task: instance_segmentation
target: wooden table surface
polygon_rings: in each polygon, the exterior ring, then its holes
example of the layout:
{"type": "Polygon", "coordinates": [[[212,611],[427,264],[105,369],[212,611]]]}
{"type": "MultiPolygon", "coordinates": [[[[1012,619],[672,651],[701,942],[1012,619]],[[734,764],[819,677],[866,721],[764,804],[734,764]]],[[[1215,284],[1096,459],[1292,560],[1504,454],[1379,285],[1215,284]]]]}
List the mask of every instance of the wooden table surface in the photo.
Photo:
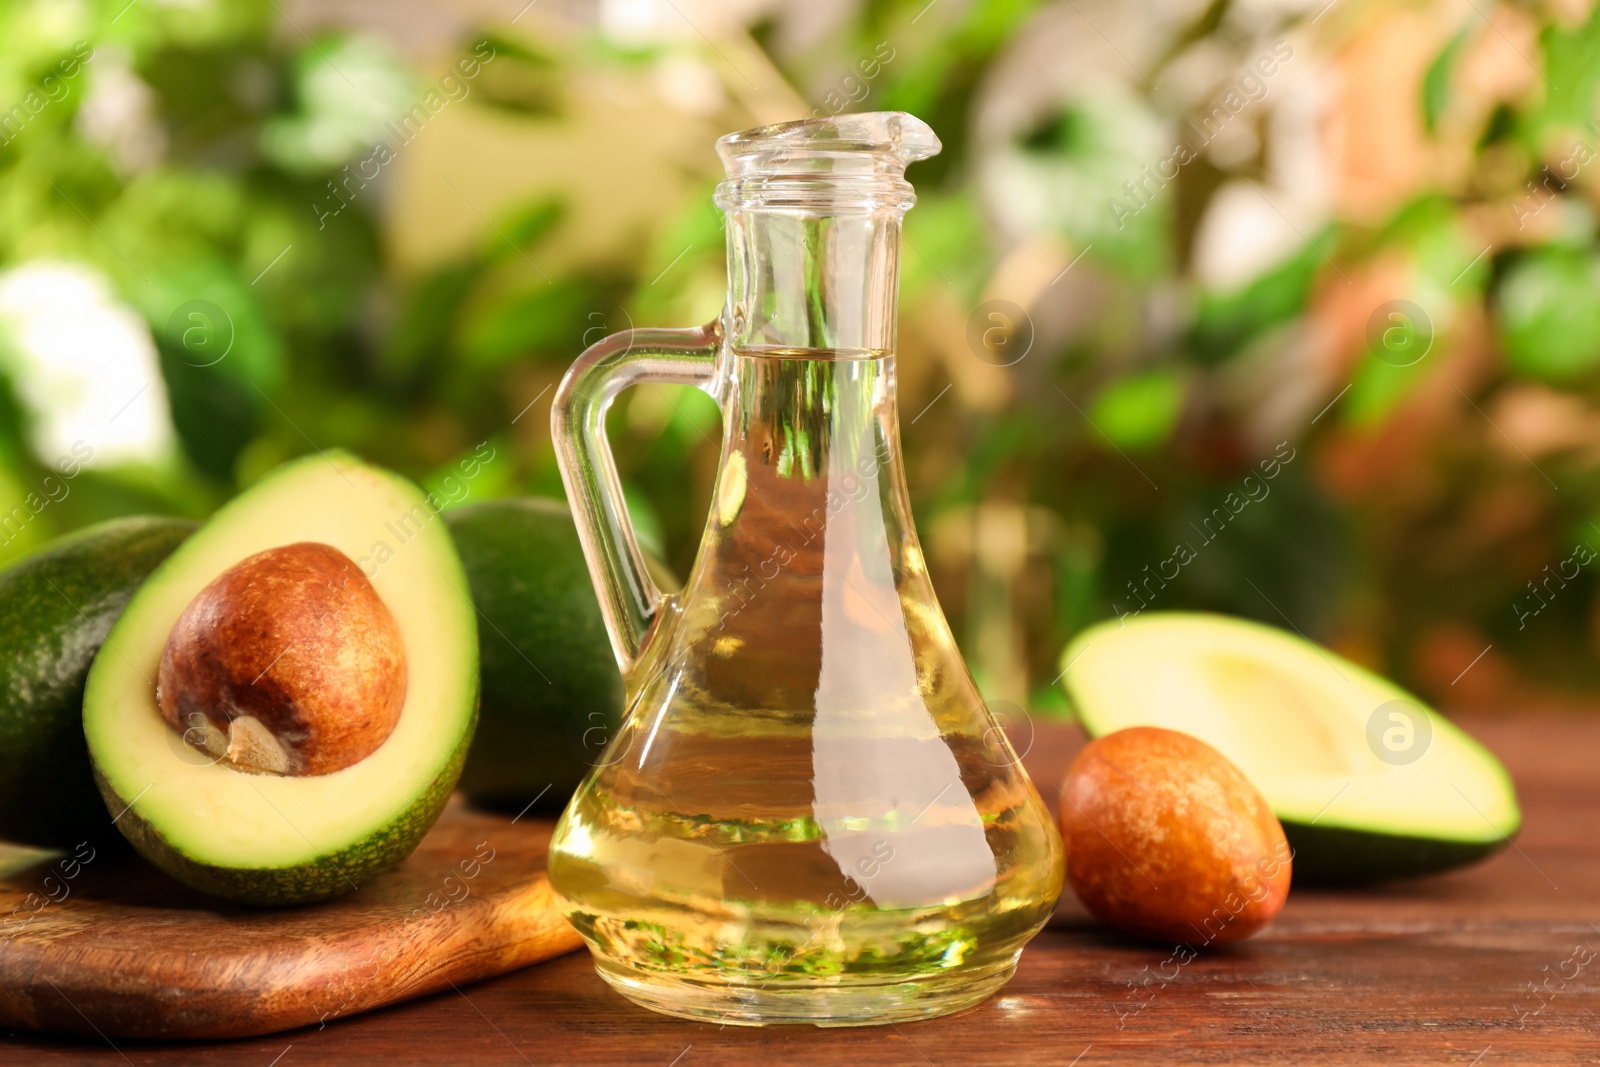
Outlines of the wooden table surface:
{"type": "MultiPolygon", "coordinates": [[[[750,1062],[766,1067],[847,1063],[873,1067],[974,1064],[1070,1065],[1228,1063],[1498,1065],[1600,1063],[1600,716],[1587,719],[1540,717],[1463,723],[1507,762],[1517,781],[1526,819],[1516,845],[1476,868],[1357,893],[1295,889],[1276,925],[1255,939],[1175,967],[1164,949],[1131,941],[1094,926],[1072,900],[1025,952],[1017,976],[999,995],[967,1013],[917,1024],[861,1029],[719,1027],[669,1019],[632,1006],[602,986],[582,951],[493,980],[316,1028],[229,1042],[193,1044],[65,1040],[14,1031],[0,1036],[0,1063],[307,1067],[314,1064],[623,1064],[668,1067],[750,1062]]],[[[1081,739],[1072,728],[1040,726],[1025,761],[1048,797],[1081,739]]]]}

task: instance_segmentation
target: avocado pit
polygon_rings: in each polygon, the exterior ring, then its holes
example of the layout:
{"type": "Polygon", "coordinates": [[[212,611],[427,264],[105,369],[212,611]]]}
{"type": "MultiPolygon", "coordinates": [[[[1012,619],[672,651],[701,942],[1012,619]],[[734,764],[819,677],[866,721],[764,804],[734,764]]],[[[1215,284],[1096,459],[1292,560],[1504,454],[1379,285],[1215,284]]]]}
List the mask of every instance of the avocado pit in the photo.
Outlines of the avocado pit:
{"type": "Polygon", "coordinates": [[[393,731],[404,703],[407,680],[405,651],[396,622],[372,584],[353,561],[335,547],[320,542],[300,542],[258,552],[223,572],[192,599],[170,632],[160,663],[156,697],[162,718],[189,743],[246,773],[300,776],[329,774],[357,763],[375,751],[393,731]]]}

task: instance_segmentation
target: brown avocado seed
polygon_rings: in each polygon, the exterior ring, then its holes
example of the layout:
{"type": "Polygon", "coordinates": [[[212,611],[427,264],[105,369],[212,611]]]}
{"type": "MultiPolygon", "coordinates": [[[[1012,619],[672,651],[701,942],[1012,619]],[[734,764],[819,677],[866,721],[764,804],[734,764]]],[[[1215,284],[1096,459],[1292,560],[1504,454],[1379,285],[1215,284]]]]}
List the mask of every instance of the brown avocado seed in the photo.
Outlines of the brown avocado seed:
{"type": "Polygon", "coordinates": [[[1132,727],[1105,735],[1086,746],[1073,761],[1062,790],[1060,827],[1067,854],[1067,878],[1077,896],[1096,918],[1121,931],[1152,940],[1195,948],[1244,940],[1268,925],[1284,906],[1292,877],[1292,856],[1281,825],[1263,796],[1235,765],[1214,748],[1187,734],[1157,727],[1132,727]]]}
{"type": "Polygon", "coordinates": [[[403,706],[407,682],[405,653],[397,624],[369,580],[349,557],[327,543],[301,542],[258,552],[223,572],[190,602],[170,632],[158,670],[157,701],[164,720],[190,743],[244,772],[282,775],[323,775],[352,765],[374,752],[391,734],[403,706]]]}

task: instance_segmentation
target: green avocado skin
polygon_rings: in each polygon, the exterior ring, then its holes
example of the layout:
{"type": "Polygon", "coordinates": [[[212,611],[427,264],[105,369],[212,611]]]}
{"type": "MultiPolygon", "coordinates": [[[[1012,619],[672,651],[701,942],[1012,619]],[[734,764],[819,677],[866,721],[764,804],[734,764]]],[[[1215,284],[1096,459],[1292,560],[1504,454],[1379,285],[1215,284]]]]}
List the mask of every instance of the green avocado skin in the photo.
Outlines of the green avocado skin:
{"type": "Polygon", "coordinates": [[[94,783],[81,719],[86,675],[105,636],[143,580],[197,527],[193,522],[163,517],[137,517],[113,520],[67,535],[0,572],[0,838],[28,844],[53,845],[106,836],[111,822],[94,783]]]}
{"type": "Polygon", "coordinates": [[[138,815],[129,798],[120,797],[96,770],[93,777],[106,806],[124,811],[118,827],[141,856],[176,879],[204,893],[245,904],[279,906],[309,903],[338,896],[357,888],[367,877],[397,864],[409,856],[436,821],[452,794],[468,748],[461,744],[452,759],[400,816],[360,841],[315,861],[286,868],[225,868],[199,863],[168,844],[153,826],[138,815]]]}
{"type": "Polygon", "coordinates": [[[459,784],[476,806],[518,812],[538,798],[538,810],[559,810],[599,757],[603,745],[618,729],[624,704],[624,689],[570,511],[561,501],[527,498],[474,504],[444,513],[467,575],[480,620],[481,709],[479,726],[459,784]]]}
{"type": "Polygon", "coordinates": [[[1510,838],[1483,842],[1455,841],[1385,834],[1379,832],[1284,821],[1282,825],[1293,855],[1293,879],[1296,886],[1355,887],[1391,880],[1432,874],[1473,863],[1502,850],[1510,838]]]}

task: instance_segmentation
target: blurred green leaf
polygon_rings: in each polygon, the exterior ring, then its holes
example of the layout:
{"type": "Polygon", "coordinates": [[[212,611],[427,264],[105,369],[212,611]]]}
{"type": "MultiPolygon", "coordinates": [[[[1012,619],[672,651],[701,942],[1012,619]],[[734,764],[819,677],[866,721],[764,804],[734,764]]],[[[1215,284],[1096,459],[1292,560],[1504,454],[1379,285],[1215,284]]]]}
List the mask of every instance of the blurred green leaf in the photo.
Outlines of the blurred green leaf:
{"type": "Polygon", "coordinates": [[[1447,292],[1456,297],[1484,288],[1492,272],[1493,260],[1482,241],[1469,238],[1456,206],[1448,197],[1434,193],[1427,193],[1402,205],[1376,234],[1376,247],[1386,249],[1403,249],[1420,283],[1447,292]]]}
{"type": "Polygon", "coordinates": [[[1468,29],[1457,31],[1429,65],[1423,79],[1421,100],[1424,127],[1430,134],[1435,132],[1439,119],[1451,97],[1451,79],[1454,74],[1456,62],[1468,37],[1468,29]]]}
{"type": "Polygon", "coordinates": [[[638,544],[643,551],[659,559],[664,558],[665,548],[661,518],[647,497],[625,487],[624,494],[629,520],[633,527],[638,544]]]}
{"type": "Polygon", "coordinates": [[[333,170],[370,153],[380,143],[395,149],[407,139],[406,121],[411,121],[419,131],[444,103],[444,98],[433,87],[422,84],[392,51],[371,37],[330,37],[315,43],[300,54],[292,77],[297,111],[270,119],[261,131],[261,148],[264,154],[292,173],[309,174],[333,170]]]}
{"type": "Polygon", "coordinates": [[[979,210],[970,195],[945,196],[932,194],[921,199],[915,211],[908,215],[905,226],[905,249],[901,263],[902,282],[907,294],[916,294],[931,289],[952,287],[960,300],[976,300],[993,265],[994,257],[979,210]]]}
{"type": "Polygon", "coordinates": [[[1600,257],[1589,251],[1565,248],[1547,248],[1517,259],[1509,268],[1497,294],[1497,321],[1509,366],[1516,372],[1527,377],[1557,382],[1568,381],[1586,375],[1600,365],[1600,257]]]}
{"type": "Polygon", "coordinates": [[[1093,246],[1093,258],[1132,280],[1150,280],[1171,271],[1174,250],[1168,236],[1174,217],[1174,183],[1155,172],[1165,160],[1176,158],[1171,136],[1146,102],[1126,90],[1108,89],[1079,97],[991,164],[1013,213],[1012,224],[1065,234],[1079,247],[1093,246]]]}
{"type": "Polygon", "coordinates": [[[488,258],[496,258],[507,255],[525,256],[556,229],[568,213],[567,204],[560,198],[544,198],[536,201],[510,214],[506,221],[494,228],[494,237],[485,236],[488,258]]]}
{"type": "Polygon", "coordinates": [[[381,359],[385,376],[396,382],[409,384],[422,380],[426,371],[436,369],[439,358],[449,351],[463,305],[479,283],[485,269],[478,260],[445,264],[413,280],[404,290],[395,328],[385,338],[381,359]]]}
{"type": "Polygon", "coordinates": [[[1593,8],[1585,22],[1569,30],[1553,24],[1543,26],[1539,32],[1544,69],[1542,104],[1532,114],[1535,151],[1545,148],[1544,140],[1558,129],[1571,134],[1586,129],[1593,130],[1596,92],[1600,87],[1600,8],[1593,8]]]}
{"type": "Polygon", "coordinates": [[[478,103],[524,116],[547,118],[561,114],[566,86],[563,78],[564,70],[553,54],[536,46],[527,39],[512,35],[492,32],[474,39],[465,62],[478,64],[478,73],[471,83],[478,103]]]}
{"type": "Polygon", "coordinates": [[[1371,426],[1382,422],[1401,402],[1425,375],[1425,362],[1401,366],[1384,361],[1368,350],[1358,365],[1348,393],[1341,406],[1340,420],[1349,424],[1360,426],[1371,426]]]}
{"type": "Polygon", "coordinates": [[[538,356],[570,359],[583,349],[585,333],[592,323],[586,317],[589,310],[609,308],[614,302],[612,285],[599,279],[580,276],[566,276],[547,284],[533,283],[533,288],[490,291],[474,297],[458,328],[456,347],[465,361],[480,368],[499,367],[519,358],[538,356]]]}
{"type": "Polygon", "coordinates": [[[22,556],[50,538],[55,528],[49,517],[42,517],[44,512],[37,512],[29,505],[29,494],[40,494],[37,485],[32,479],[26,481],[4,463],[0,461],[0,566],[22,556]]]}
{"type": "Polygon", "coordinates": [[[1189,341],[1200,359],[1209,363],[1220,362],[1237,353],[1267,328],[1298,316],[1305,306],[1313,280],[1325,265],[1316,240],[1238,289],[1225,293],[1205,292],[1201,294],[1189,341]]]}
{"type": "Polygon", "coordinates": [[[1172,434],[1182,410],[1185,393],[1184,378],[1175,370],[1164,368],[1110,382],[1097,396],[1090,414],[1095,426],[1116,446],[1127,450],[1146,451],[1165,443],[1172,434]]]}

